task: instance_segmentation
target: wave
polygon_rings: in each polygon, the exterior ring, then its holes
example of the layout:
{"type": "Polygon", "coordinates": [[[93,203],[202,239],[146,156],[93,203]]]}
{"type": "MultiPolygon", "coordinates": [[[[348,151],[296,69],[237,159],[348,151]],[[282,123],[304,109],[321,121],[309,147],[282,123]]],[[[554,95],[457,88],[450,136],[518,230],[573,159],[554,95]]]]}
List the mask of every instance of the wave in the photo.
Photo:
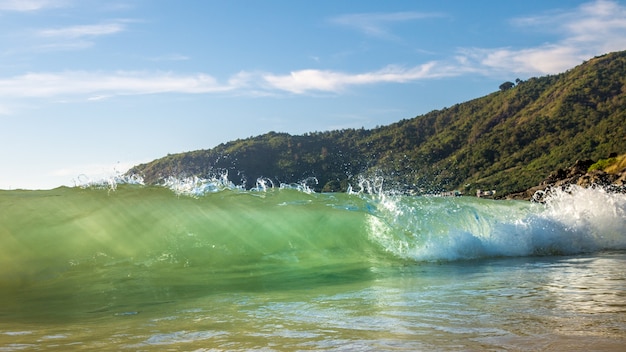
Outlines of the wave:
{"type": "Polygon", "coordinates": [[[441,198],[407,198],[383,200],[378,207],[380,216],[369,218],[371,236],[390,252],[397,256],[418,261],[452,260],[496,257],[575,254],[607,250],[626,250],[626,195],[608,192],[602,189],[589,189],[573,186],[569,189],[554,191],[542,204],[514,201],[495,201],[465,197],[449,199],[441,198]]]}
{"type": "Polygon", "coordinates": [[[365,270],[378,264],[393,265],[406,261],[415,262],[448,261],[495,257],[574,254],[598,251],[626,249],[626,195],[576,187],[551,193],[544,204],[515,201],[500,201],[463,197],[417,197],[381,193],[379,182],[349,194],[314,194],[306,183],[274,188],[260,179],[254,190],[244,190],[223,177],[209,180],[193,179],[169,180],[165,187],[146,186],[137,181],[112,183],[42,191],[0,191],[0,274],[0,283],[12,285],[54,278],[68,273],[101,271],[123,276],[136,270],[165,272],[175,276],[183,272],[234,278],[289,275],[335,275],[341,270],[365,270]]]}

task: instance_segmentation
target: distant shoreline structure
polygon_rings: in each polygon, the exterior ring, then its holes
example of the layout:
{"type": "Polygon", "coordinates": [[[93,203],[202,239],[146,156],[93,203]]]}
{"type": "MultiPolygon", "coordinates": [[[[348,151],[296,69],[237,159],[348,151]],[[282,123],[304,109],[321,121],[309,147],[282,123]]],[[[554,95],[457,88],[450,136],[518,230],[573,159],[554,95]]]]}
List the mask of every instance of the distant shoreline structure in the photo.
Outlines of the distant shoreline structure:
{"type": "Polygon", "coordinates": [[[458,197],[463,196],[463,193],[461,191],[457,190],[452,190],[454,191],[447,191],[436,194],[436,196],[443,197],[458,197]]]}
{"type": "Polygon", "coordinates": [[[478,189],[476,193],[476,196],[479,198],[490,198],[495,197],[496,193],[496,190],[482,190],[478,189]]]}

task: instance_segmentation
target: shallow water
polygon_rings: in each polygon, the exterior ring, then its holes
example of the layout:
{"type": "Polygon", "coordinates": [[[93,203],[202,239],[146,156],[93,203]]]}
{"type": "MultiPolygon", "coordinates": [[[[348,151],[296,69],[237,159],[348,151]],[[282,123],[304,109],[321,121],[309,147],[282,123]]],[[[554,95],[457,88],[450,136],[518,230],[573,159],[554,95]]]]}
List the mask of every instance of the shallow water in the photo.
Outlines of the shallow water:
{"type": "Polygon", "coordinates": [[[546,205],[462,198],[312,194],[288,189],[259,191],[223,190],[195,193],[173,192],[169,189],[127,185],[114,189],[64,188],[48,191],[0,191],[0,351],[37,350],[267,350],[622,350],[626,342],[626,197],[595,190],[581,190],[556,195],[546,205]]]}
{"type": "Polygon", "coordinates": [[[204,349],[231,350],[474,350],[572,350],[620,350],[626,342],[626,254],[620,252],[560,257],[535,257],[473,260],[439,264],[425,263],[398,267],[370,268],[368,272],[353,273],[351,277],[297,281],[290,287],[230,290],[221,292],[206,292],[201,285],[186,285],[179,293],[154,293],[155,287],[145,286],[137,292],[121,292],[117,298],[120,303],[89,311],[66,307],[84,298],[36,297],[51,306],[40,312],[28,312],[29,319],[3,316],[0,325],[0,350],[68,350],[72,349],[147,350],[200,350],[204,349]]]}

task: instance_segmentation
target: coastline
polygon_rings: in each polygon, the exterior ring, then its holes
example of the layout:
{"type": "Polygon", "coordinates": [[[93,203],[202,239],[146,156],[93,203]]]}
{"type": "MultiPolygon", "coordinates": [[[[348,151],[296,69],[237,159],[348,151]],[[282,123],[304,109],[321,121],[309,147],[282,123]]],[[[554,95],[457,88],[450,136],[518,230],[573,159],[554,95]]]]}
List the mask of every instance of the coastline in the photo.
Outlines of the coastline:
{"type": "MultiPolygon", "coordinates": [[[[511,193],[502,198],[509,200],[525,200],[529,201],[542,202],[544,197],[549,194],[551,189],[559,188],[564,189],[572,185],[576,185],[584,188],[597,187],[601,187],[611,192],[620,193],[626,193],[626,167],[610,172],[605,171],[607,169],[593,169],[593,166],[601,161],[585,160],[577,160],[574,165],[565,169],[559,169],[553,172],[538,185],[521,192],[511,193]]],[[[614,159],[618,157],[613,154],[604,160],[614,159]]],[[[618,158],[624,159],[624,154],[618,158]]]]}

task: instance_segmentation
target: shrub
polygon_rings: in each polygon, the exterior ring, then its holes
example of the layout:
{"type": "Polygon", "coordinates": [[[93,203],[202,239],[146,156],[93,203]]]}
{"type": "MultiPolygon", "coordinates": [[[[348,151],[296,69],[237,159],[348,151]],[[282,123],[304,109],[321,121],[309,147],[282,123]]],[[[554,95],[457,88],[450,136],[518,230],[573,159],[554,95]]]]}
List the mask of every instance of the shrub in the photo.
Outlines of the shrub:
{"type": "Polygon", "coordinates": [[[613,157],[611,158],[598,160],[598,161],[590,166],[587,171],[590,172],[596,170],[604,170],[616,162],[617,158],[613,157]]]}

